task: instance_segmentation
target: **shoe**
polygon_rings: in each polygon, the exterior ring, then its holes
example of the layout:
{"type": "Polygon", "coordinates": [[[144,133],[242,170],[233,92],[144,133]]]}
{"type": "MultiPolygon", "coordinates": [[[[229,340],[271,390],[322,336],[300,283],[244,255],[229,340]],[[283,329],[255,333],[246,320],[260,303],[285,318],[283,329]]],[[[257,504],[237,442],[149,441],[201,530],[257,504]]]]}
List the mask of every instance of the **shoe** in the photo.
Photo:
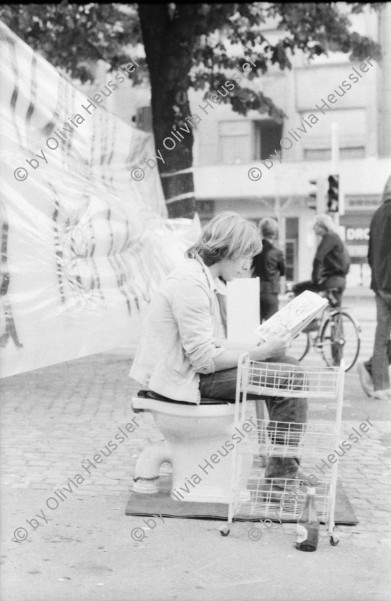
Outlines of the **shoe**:
{"type": "Polygon", "coordinates": [[[269,456],[267,459],[267,463],[265,473],[265,478],[275,479],[279,478],[286,479],[295,478],[299,469],[299,462],[296,458],[292,457],[269,456]]]}
{"type": "Polygon", "coordinates": [[[357,364],[357,370],[361,386],[367,396],[370,397],[374,392],[374,387],[372,378],[365,366],[363,362],[357,364]]]}
{"type": "Polygon", "coordinates": [[[265,478],[261,486],[263,502],[281,503],[285,497],[292,490],[296,491],[306,476],[300,469],[298,459],[289,457],[275,457],[273,456],[268,458],[265,474],[265,478]]]}
{"type": "Polygon", "coordinates": [[[387,389],[385,390],[379,390],[372,392],[371,397],[371,399],[376,400],[378,400],[391,401],[391,389],[387,389]]]}

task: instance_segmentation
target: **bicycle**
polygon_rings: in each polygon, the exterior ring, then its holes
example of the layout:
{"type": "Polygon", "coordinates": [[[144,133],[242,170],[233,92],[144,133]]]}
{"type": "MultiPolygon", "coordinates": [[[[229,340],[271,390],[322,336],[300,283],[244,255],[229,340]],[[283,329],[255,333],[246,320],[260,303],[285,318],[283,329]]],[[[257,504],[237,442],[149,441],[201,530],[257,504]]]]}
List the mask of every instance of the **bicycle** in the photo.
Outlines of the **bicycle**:
{"type": "MultiPolygon", "coordinates": [[[[320,319],[315,320],[293,339],[289,352],[301,362],[312,348],[319,353],[328,366],[339,366],[342,357],[345,361],[345,371],[349,371],[356,363],[360,351],[361,339],[361,328],[356,319],[350,313],[347,308],[337,306],[337,301],[334,295],[336,288],[319,293],[330,301],[321,314],[320,319]]],[[[293,293],[289,292],[287,296],[293,298],[293,293]]]]}

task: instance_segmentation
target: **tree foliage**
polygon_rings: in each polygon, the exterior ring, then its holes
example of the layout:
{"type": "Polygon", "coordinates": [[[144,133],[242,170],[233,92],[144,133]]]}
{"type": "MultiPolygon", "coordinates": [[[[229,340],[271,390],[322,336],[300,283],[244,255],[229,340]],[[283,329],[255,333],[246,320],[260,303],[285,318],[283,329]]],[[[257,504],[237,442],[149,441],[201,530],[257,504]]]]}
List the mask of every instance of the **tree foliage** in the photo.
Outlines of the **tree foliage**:
{"type": "MultiPolygon", "coordinates": [[[[369,57],[379,60],[381,56],[379,45],[369,38],[352,31],[348,13],[359,13],[369,6],[370,10],[380,10],[381,3],[287,3],[167,4],[62,4],[1,5],[0,18],[18,35],[47,58],[54,65],[63,69],[72,77],[84,82],[92,77],[88,67],[91,61],[102,59],[115,69],[134,55],[134,45],[144,43],[146,60],[131,76],[136,84],[146,77],[150,78],[155,142],[156,148],[175,126],[182,126],[190,112],[187,97],[188,88],[205,90],[205,96],[221,87],[235,67],[250,60],[257,66],[247,76],[248,81],[266,73],[271,65],[278,65],[281,70],[292,68],[292,55],[300,50],[310,61],[313,57],[339,51],[348,54],[351,60],[363,60],[369,57]],[[268,39],[264,26],[270,19],[281,35],[273,41],[268,39]]],[[[274,100],[248,86],[237,86],[233,92],[221,100],[232,105],[233,110],[245,116],[250,109],[266,113],[279,122],[285,116],[274,100]]],[[[172,152],[164,165],[159,165],[160,174],[192,167],[192,133],[178,151],[172,152]]],[[[167,198],[194,190],[192,176],[188,175],[180,180],[162,181],[167,198]]],[[[191,215],[194,210],[194,199],[178,205],[172,213],[191,215]]]]}
{"type": "Polygon", "coordinates": [[[114,69],[128,61],[129,55],[128,46],[141,41],[140,25],[136,6],[126,6],[118,4],[72,4],[62,2],[58,4],[31,4],[21,5],[13,4],[0,6],[0,17],[11,29],[15,33],[34,49],[39,52],[53,65],[65,71],[73,78],[84,82],[93,80],[92,71],[87,68],[91,61],[104,60],[114,69]]]}

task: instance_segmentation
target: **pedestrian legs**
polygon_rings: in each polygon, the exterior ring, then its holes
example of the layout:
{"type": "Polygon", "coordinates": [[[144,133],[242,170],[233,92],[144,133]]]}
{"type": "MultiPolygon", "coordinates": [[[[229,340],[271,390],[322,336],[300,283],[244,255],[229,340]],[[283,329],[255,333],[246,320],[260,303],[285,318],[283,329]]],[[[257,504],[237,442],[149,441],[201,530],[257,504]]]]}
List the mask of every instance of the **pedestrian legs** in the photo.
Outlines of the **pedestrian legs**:
{"type": "Polygon", "coordinates": [[[376,294],[377,322],[374,345],[374,350],[371,362],[371,368],[375,392],[390,389],[389,366],[389,352],[391,329],[391,293],[387,293],[380,291],[376,294]]]}

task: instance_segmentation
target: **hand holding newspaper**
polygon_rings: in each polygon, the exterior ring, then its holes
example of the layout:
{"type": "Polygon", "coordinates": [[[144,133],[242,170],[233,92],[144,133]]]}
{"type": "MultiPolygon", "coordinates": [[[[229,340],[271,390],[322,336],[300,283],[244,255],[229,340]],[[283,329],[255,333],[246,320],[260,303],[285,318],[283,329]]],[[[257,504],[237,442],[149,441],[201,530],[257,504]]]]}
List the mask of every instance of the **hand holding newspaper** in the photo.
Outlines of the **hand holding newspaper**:
{"type": "Polygon", "coordinates": [[[328,303],[326,299],[311,291],[304,291],[266,321],[256,328],[255,332],[259,337],[261,341],[268,341],[270,338],[283,336],[288,332],[291,340],[304,328],[310,323],[315,316],[325,308],[328,303]]]}

